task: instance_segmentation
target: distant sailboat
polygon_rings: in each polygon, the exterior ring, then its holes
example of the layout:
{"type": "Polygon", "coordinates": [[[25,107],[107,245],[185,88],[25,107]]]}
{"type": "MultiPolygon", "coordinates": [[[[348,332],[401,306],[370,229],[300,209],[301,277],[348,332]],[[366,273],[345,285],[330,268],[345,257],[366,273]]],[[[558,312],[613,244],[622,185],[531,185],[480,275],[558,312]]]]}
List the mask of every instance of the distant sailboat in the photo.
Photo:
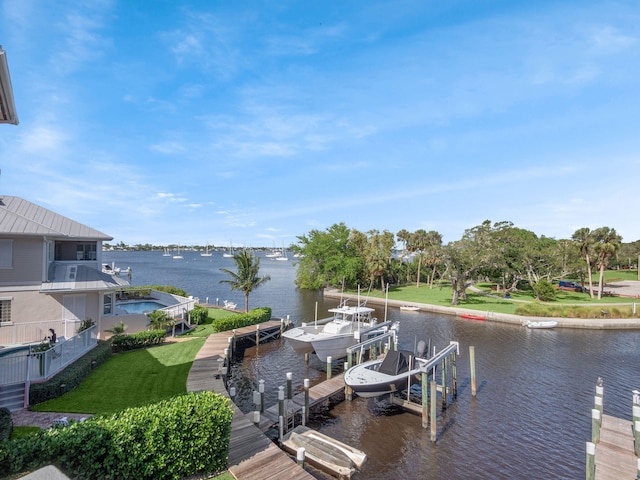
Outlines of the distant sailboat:
{"type": "Polygon", "coordinates": [[[232,243],[230,243],[230,249],[227,251],[223,253],[223,257],[226,258],[233,258],[234,256],[234,252],[232,243]]]}
{"type": "Polygon", "coordinates": [[[180,253],[180,248],[178,244],[177,249],[177,254],[175,255],[173,255],[173,259],[183,259],[183,257],[180,253]]]}
{"type": "Polygon", "coordinates": [[[284,247],[284,242],[283,245],[282,250],[279,251],[277,257],[276,255],[275,260],[280,261],[287,261],[289,260],[287,255],[286,250],[284,247]]]}
{"type": "Polygon", "coordinates": [[[206,247],[206,251],[204,253],[200,253],[200,256],[205,257],[211,257],[212,255],[213,254],[209,252],[209,246],[207,243],[206,247]]]}
{"type": "Polygon", "coordinates": [[[169,253],[169,249],[166,247],[165,246],[163,256],[168,257],[172,255],[169,253]]]}

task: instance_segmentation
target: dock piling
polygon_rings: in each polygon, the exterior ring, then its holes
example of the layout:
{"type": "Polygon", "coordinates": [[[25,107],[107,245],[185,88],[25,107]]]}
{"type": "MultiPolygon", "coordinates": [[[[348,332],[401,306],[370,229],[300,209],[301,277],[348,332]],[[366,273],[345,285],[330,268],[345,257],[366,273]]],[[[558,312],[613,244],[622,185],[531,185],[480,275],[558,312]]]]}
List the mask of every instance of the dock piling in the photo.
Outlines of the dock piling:
{"type": "Polygon", "coordinates": [[[437,434],[436,415],[436,405],[437,387],[436,380],[432,378],[430,385],[431,394],[430,411],[430,427],[431,425],[430,433],[430,437],[432,442],[436,441],[437,434]]]}
{"type": "Polygon", "coordinates": [[[258,393],[259,391],[260,408],[260,412],[264,414],[264,399],[265,385],[265,381],[260,379],[259,384],[259,388],[258,393]]]}
{"type": "Polygon", "coordinates": [[[596,448],[595,444],[591,442],[586,442],[586,480],[595,480],[595,452],[596,448]]]}
{"type": "Polygon", "coordinates": [[[305,425],[308,422],[309,418],[309,400],[310,380],[308,379],[304,379],[303,386],[304,384],[304,404],[303,411],[304,421],[305,425]]]}
{"type": "Polygon", "coordinates": [[[475,349],[474,345],[469,347],[470,361],[471,383],[471,394],[475,399],[476,393],[476,380],[475,357],[475,349]]]}
{"type": "Polygon", "coordinates": [[[298,465],[304,468],[305,460],[305,453],[306,451],[304,447],[298,447],[296,456],[298,465]]]}
{"type": "Polygon", "coordinates": [[[597,444],[600,440],[601,415],[600,410],[594,408],[592,411],[592,443],[597,444]]]}
{"type": "Polygon", "coordinates": [[[326,378],[327,380],[331,379],[332,371],[332,358],[333,357],[329,356],[327,358],[327,374],[326,378]]]}
{"type": "Polygon", "coordinates": [[[292,398],[292,372],[287,372],[286,375],[286,384],[287,392],[286,398],[289,400],[293,399],[292,398]]]}

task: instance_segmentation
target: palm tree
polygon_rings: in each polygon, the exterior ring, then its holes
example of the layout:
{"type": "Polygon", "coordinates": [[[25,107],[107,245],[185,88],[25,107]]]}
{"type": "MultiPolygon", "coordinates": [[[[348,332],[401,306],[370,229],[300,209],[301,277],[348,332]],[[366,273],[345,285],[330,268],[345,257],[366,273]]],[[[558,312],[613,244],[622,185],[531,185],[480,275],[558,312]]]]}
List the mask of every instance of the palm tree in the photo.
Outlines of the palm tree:
{"type": "Polygon", "coordinates": [[[587,227],[578,229],[573,235],[571,240],[577,242],[581,257],[585,259],[587,266],[587,274],[589,285],[589,293],[591,298],[594,298],[593,292],[592,271],[592,263],[591,256],[593,249],[593,232],[587,227]]]}
{"type": "Polygon", "coordinates": [[[608,264],[610,258],[616,254],[620,247],[622,239],[621,235],[618,235],[615,229],[607,227],[601,227],[592,232],[595,242],[593,248],[596,255],[595,262],[599,269],[598,299],[601,299],[603,291],[603,281],[604,271],[608,264]]]}
{"type": "Polygon", "coordinates": [[[420,285],[421,269],[423,257],[424,250],[426,249],[428,240],[428,236],[427,232],[423,229],[418,229],[410,236],[409,251],[413,253],[417,251],[418,257],[418,262],[417,281],[416,286],[419,287],[420,285]]]}
{"type": "Polygon", "coordinates": [[[254,256],[250,251],[245,249],[235,254],[233,258],[237,269],[235,272],[229,269],[221,268],[219,270],[227,274],[232,278],[218,281],[221,283],[225,283],[231,286],[231,290],[240,290],[244,293],[245,301],[245,313],[249,310],[249,293],[264,283],[270,280],[270,276],[258,277],[260,259],[254,256]]]}

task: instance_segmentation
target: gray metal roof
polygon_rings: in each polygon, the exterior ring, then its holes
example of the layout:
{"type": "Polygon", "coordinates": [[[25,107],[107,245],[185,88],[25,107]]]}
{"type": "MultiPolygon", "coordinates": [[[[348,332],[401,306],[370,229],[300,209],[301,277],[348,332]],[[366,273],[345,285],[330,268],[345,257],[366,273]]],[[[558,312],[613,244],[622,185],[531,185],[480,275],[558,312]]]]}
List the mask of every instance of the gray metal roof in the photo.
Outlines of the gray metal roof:
{"type": "Polygon", "coordinates": [[[111,241],[113,237],[44,208],[19,197],[11,196],[1,196],[0,201],[0,235],[35,236],[47,236],[58,238],[102,240],[111,241]]]}
{"type": "Polygon", "coordinates": [[[54,280],[42,284],[41,289],[41,293],[51,293],[61,291],[100,291],[129,286],[129,282],[125,279],[110,275],[91,267],[85,265],[54,262],[50,267],[50,277],[54,280]]]}

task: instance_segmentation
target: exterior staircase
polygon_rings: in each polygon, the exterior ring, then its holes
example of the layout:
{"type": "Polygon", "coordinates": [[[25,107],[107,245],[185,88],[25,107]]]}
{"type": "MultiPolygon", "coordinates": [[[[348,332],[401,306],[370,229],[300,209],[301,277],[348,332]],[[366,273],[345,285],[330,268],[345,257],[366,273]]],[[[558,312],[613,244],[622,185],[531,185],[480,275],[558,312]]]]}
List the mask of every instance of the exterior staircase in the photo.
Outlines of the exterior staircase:
{"type": "Polygon", "coordinates": [[[5,407],[12,411],[20,410],[24,407],[25,383],[15,383],[17,384],[4,385],[0,385],[0,407],[5,407]]]}

